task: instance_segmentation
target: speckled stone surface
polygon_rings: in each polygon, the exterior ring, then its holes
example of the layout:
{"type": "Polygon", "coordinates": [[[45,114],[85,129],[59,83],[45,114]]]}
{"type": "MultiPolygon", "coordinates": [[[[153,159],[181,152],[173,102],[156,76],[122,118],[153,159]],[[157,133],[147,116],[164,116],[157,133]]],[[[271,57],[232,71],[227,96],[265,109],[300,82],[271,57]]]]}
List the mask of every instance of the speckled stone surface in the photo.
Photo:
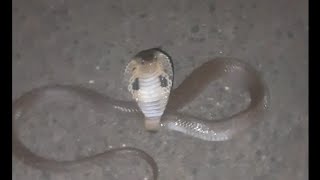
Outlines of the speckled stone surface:
{"type": "MultiPolygon", "coordinates": [[[[21,128],[23,141],[34,151],[44,156],[59,159],[72,159],[104,151],[109,148],[126,145],[141,148],[154,157],[160,167],[159,180],[225,180],[229,179],[246,180],[303,180],[308,178],[308,18],[308,1],[293,0],[265,1],[243,0],[221,1],[171,1],[167,0],[157,1],[144,0],[132,1],[65,0],[31,1],[13,0],[13,95],[12,99],[33,88],[49,84],[77,84],[91,88],[110,96],[122,99],[129,99],[128,94],[121,80],[125,65],[134,54],[143,49],[160,46],[172,56],[175,69],[175,87],[195,68],[210,59],[219,56],[227,56],[239,58],[251,64],[261,72],[269,87],[271,96],[271,113],[267,119],[233,140],[225,142],[206,142],[179,133],[162,131],[153,135],[144,131],[142,120],[134,120],[107,110],[104,114],[95,113],[86,103],[62,97],[57,102],[39,106],[28,116],[32,119],[21,128]]],[[[132,157],[127,158],[119,157],[108,161],[103,165],[94,167],[82,172],[70,172],[60,173],[44,172],[27,166],[13,158],[13,180],[74,180],[131,179],[150,179],[150,171],[145,161],[132,157]]],[[[204,91],[204,93],[191,104],[189,109],[202,115],[215,117],[235,111],[246,100],[235,93],[228,95],[228,91],[237,92],[214,83],[204,91]]]]}

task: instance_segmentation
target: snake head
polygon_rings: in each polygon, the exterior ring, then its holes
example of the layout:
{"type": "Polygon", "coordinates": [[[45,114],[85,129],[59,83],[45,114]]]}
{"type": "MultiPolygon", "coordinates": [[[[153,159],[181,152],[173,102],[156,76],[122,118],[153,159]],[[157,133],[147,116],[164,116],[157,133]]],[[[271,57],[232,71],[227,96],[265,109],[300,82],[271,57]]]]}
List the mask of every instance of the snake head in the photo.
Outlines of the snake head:
{"type": "Polygon", "coordinates": [[[133,62],[135,62],[135,66],[131,68],[132,73],[139,77],[146,78],[153,76],[154,76],[155,73],[159,73],[166,70],[163,66],[163,59],[168,57],[158,48],[151,48],[153,49],[149,49],[138,52],[132,59],[133,62]]]}

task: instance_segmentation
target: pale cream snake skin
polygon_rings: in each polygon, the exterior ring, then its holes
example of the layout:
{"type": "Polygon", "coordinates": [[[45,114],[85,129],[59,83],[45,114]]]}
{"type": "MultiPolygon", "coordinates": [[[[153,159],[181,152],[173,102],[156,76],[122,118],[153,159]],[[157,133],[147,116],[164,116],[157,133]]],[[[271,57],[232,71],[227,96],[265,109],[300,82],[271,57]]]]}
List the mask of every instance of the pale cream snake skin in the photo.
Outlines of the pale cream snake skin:
{"type": "MultiPolygon", "coordinates": [[[[145,117],[145,123],[147,130],[156,130],[161,127],[181,132],[206,141],[225,141],[246,130],[257,122],[265,118],[269,108],[269,94],[268,89],[264,81],[256,70],[248,64],[235,58],[215,58],[203,64],[192,72],[178,87],[169,92],[170,97],[162,101],[158,96],[160,111],[164,103],[166,105],[164,111],[163,116],[160,112],[161,121],[150,121],[154,124],[148,129],[149,118],[145,117]],[[195,98],[213,81],[224,77],[228,83],[235,84],[248,91],[251,99],[250,105],[245,109],[229,117],[213,121],[208,119],[204,119],[181,113],[177,111],[195,98]]],[[[95,108],[101,110],[111,108],[116,110],[129,112],[129,116],[143,117],[140,108],[134,100],[130,102],[113,99],[97,92],[80,86],[68,85],[51,85],[34,89],[24,94],[13,102],[12,111],[12,121],[13,125],[12,136],[13,155],[20,160],[29,165],[43,170],[60,171],[64,171],[79,170],[83,168],[89,168],[92,163],[98,163],[102,164],[107,159],[116,155],[134,155],[142,158],[152,167],[153,179],[158,179],[158,168],[156,163],[152,157],[142,150],[132,147],[122,147],[112,149],[100,154],[70,161],[58,161],[39,156],[27,148],[19,138],[19,133],[18,128],[23,118],[22,117],[38,103],[43,101],[50,96],[58,96],[61,94],[71,97],[80,98],[91,104],[95,108]]],[[[160,49],[154,48],[139,52],[133,59],[146,57],[150,55],[164,55],[171,61],[168,55],[160,49]]],[[[167,87],[171,89],[167,81],[162,82],[164,75],[172,84],[173,78],[170,69],[164,70],[169,67],[165,64],[162,67],[165,73],[160,76],[160,86],[159,91],[164,92],[160,87],[167,87]]],[[[145,85],[135,86],[136,91],[145,85]]],[[[137,83],[135,78],[128,81],[137,83]]],[[[151,80],[159,84],[155,78],[151,80]]],[[[145,97],[149,95],[148,93],[143,94],[145,97]]],[[[135,76],[139,76],[138,72],[135,76]]]]}

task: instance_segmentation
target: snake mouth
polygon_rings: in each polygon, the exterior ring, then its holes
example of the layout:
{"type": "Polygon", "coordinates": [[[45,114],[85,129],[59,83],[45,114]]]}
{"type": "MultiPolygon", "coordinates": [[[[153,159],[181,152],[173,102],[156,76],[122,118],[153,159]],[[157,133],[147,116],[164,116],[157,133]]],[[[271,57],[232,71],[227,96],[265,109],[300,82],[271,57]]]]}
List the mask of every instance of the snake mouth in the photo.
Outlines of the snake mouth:
{"type": "Polygon", "coordinates": [[[159,117],[148,117],[148,118],[146,117],[144,122],[145,128],[148,131],[152,132],[156,132],[160,129],[161,125],[160,120],[161,122],[161,116],[159,117]]]}

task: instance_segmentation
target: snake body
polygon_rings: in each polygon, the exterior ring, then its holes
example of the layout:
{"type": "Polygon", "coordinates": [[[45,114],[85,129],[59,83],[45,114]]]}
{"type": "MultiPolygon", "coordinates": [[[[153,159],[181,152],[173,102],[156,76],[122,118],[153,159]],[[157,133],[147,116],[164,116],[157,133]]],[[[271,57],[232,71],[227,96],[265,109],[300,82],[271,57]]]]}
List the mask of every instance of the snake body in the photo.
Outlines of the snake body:
{"type": "Polygon", "coordinates": [[[131,93],[135,101],[123,101],[110,98],[92,90],[80,86],[64,85],[52,85],[34,89],[26,93],[13,102],[13,130],[12,135],[13,153],[17,158],[34,167],[46,170],[54,170],[58,171],[79,169],[90,166],[93,163],[101,163],[112,156],[117,155],[133,155],[141,157],[151,166],[153,174],[153,179],[157,179],[158,175],[158,170],[157,165],[151,156],[139,149],[131,147],[125,147],[108,150],[106,152],[92,156],[70,161],[58,161],[39,156],[31,151],[23,144],[19,138],[19,126],[25,114],[37,104],[50,96],[59,96],[63,95],[67,96],[80,98],[90,103],[97,110],[113,109],[130,113],[131,116],[137,116],[141,117],[141,111],[145,118],[145,126],[147,130],[157,130],[161,127],[180,132],[207,141],[225,141],[246,130],[258,121],[264,118],[269,106],[269,95],[267,87],[257,71],[249,65],[235,58],[217,58],[205,63],[195,70],[175,89],[171,91],[173,75],[172,65],[169,56],[159,49],[154,48],[142,51],[135,56],[125,69],[125,77],[128,83],[128,89],[131,93]],[[227,77],[225,80],[232,84],[236,84],[248,91],[251,99],[250,105],[245,109],[229,117],[214,121],[178,112],[178,110],[198,96],[199,93],[211,82],[222,77],[227,77]]]}

